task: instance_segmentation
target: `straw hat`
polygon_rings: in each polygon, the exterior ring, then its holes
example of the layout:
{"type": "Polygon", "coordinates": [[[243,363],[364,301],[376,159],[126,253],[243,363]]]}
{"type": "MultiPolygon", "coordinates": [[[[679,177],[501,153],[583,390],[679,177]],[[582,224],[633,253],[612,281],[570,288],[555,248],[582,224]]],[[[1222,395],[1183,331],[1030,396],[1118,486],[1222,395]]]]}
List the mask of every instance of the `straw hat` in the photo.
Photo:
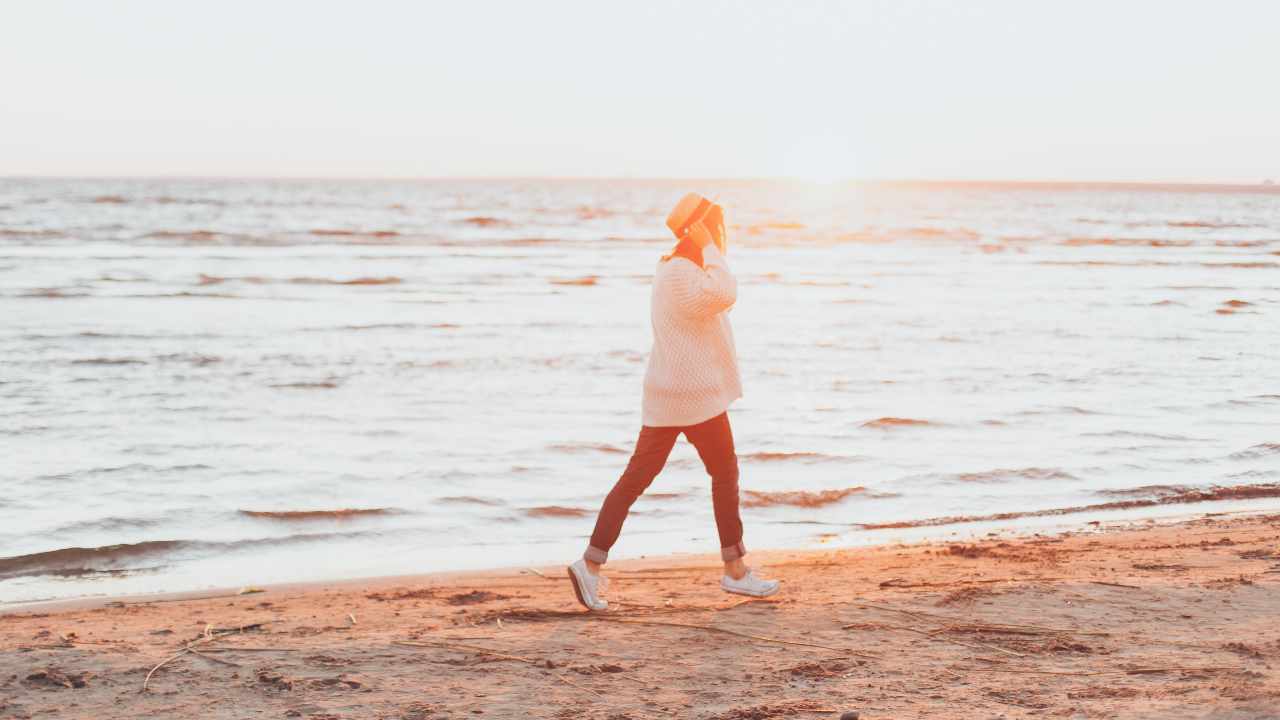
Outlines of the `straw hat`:
{"type": "Polygon", "coordinates": [[[666,223],[678,239],[686,236],[693,225],[704,217],[713,205],[712,201],[697,193],[690,192],[681,198],[666,219],[666,223]]]}

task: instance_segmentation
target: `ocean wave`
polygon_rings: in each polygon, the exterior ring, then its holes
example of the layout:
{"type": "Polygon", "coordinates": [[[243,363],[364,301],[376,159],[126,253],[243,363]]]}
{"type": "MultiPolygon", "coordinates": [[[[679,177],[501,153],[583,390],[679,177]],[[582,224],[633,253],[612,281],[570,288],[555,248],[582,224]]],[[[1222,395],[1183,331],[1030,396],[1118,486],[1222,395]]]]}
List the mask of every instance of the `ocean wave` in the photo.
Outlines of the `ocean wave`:
{"type": "Polygon", "coordinates": [[[289,522],[327,520],[346,520],[354,518],[370,516],[384,516],[398,514],[404,511],[388,508],[344,508],[333,510],[264,511],[248,510],[241,509],[237,511],[241,515],[258,519],[276,520],[289,522]]]}
{"type": "Polygon", "coordinates": [[[1209,268],[1228,268],[1251,269],[1269,269],[1280,268],[1280,263],[1264,261],[1251,261],[1249,262],[1202,262],[1198,264],[1202,267],[1209,268]]]}
{"type": "Polygon", "coordinates": [[[166,466],[157,466],[139,463],[135,463],[126,466],[122,466],[114,468],[104,468],[100,470],[103,472],[110,472],[128,469],[133,470],[145,470],[155,472],[167,472],[201,470],[209,470],[214,469],[213,466],[201,463],[195,463],[166,466]]]}
{"type": "Polygon", "coordinates": [[[525,509],[524,514],[530,517],[539,518],[564,517],[587,517],[592,511],[580,508],[552,505],[550,506],[541,506],[525,509]]]}
{"type": "Polygon", "coordinates": [[[579,220],[591,220],[612,217],[614,217],[617,213],[607,208],[586,206],[577,207],[576,214],[579,220]]]}
{"type": "Polygon", "coordinates": [[[40,575],[74,576],[140,570],[132,563],[182,555],[183,559],[221,555],[231,552],[346,538],[380,536],[382,532],[370,530],[294,534],[282,537],[251,538],[228,541],[184,540],[160,540],[92,547],[72,547],[43,552],[0,558],[0,580],[40,575]]]}
{"type": "Polygon", "coordinates": [[[226,202],[209,198],[191,198],[177,197],[165,195],[153,196],[146,199],[149,202],[164,205],[174,204],[183,205],[201,205],[226,206],[226,202]]]}
{"type": "Polygon", "coordinates": [[[0,559],[0,580],[36,575],[58,575],[87,574],[119,569],[119,565],[145,558],[171,553],[187,544],[183,541],[166,540],[162,541],[152,541],[130,544],[120,544],[89,548],[73,547],[0,559]]]}
{"type": "Polygon", "coordinates": [[[854,495],[870,497],[886,497],[887,495],[870,493],[862,486],[820,491],[781,491],[775,492],[743,490],[742,507],[753,508],[777,506],[787,506],[813,508],[834,504],[854,495]]]}
{"type": "Polygon", "coordinates": [[[1131,488],[1111,489],[1104,489],[1097,491],[1097,494],[1105,496],[1130,497],[1171,496],[1189,492],[1193,489],[1188,486],[1182,485],[1169,485],[1156,484],[1139,486],[1131,488]]]}
{"type": "Polygon", "coordinates": [[[1044,260],[1033,263],[1037,265],[1067,267],[1171,267],[1184,265],[1180,263],[1166,261],[1105,261],[1097,260],[1075,261],[1061,261],[1044,260]]]}
{"type": "Polygon", "coordinates": [[[156,356],[156,360],[163,362],[181,362],[190,364],[194,366],[204,366],[223,362],[223,358],[216,356],[191,353],[172,353],[168,354],[156,356]]]}
{"type": "Polygon", "coordinates": [[[330,380],[314,381],[299,381],[295,382],[270,384],[269,386],[274,388],[293,389],[333,389],[339,387],[339,383],[331,379],[330,380]]]}
{"type": "Polygon", "coordinates": [[[783,284],[795,286],[816,287],[850,287],[853,283],[846,281],[803,280],[783,284]]]}
{"type": "Polygon", "coordinates": [[[891,417],[883,417],[865,422],[861,426],[868,428],[887,429],[903,427],[914,427],[933,426],[935,423],[925,420],[911,418],[891,417]]]}
{"type": "Polygon", "coordinates": [[[214,468],[204,464],[185,464],[169,466],[159,466],[146,463],[130,463],[125,465],[113,466],[97,466],[71,472],[58,474],[37,476],[34,480],[47,481],[60,481],[76,479],[86,476],[91,476],[121,473],[147,473],[151,474],[160,473],[186,472],[196,470],[209,470],[214,468]]]}
{"type": "Polygon", "coordinates": [[[1185,228],[1219,228],[1223,229],[1236,228],[1244,228],[1257,227],[1256,225],[1239,223],[1208,221],[1170,221],[1166,223],[1168,227],[1185,228]]]}
{"type": "Polygon", "coordinates": [[[501,500],[472,496],[445,496],[437,499],[437,502],[453,504],[469,504],[491,506],[500,506],[504,504],[501,500]]]}
{"type": "Polygon", "coordinates": [[[165,522],[164,518],[150,517],[127,517],[112,516],[108,517],[79,521],[60,526],[49,532],[50,535],[70,534],[86,532],[124,532],[135,531],[159,526],[165,522]]]}
{"type": "Polygon", "coordinates": [[[1239,460],[1254,459],[1276,455],[1280,455],[1280,443],[1261,443],[1240,451],[1234,452],[1229,455],[1229,459],[1239,460]]]}
{"type": "Polygon", "coordinates": [[[1260,470],[1252,469],[1239,472],[1226,474],[1224,478],[1235,480],[1247,480],[1254,481],[1273,478],[1280,476],[1280,470],[1260,470]]]}
{"type": "Polygon", "coordinates": [[[685,492],[645,492],[642,497],[651,500],[671,500],[684,498],[689,496],[689,493],[685,492]]]}
{"type": "Polygon", "coordinates": [[[603,443],[569,443],[565,444],[554,444],[547,447],[548,450],[573,454],[585,452],[597,452],[611,454],[626,454],[628,450],[616,446],[603,443]]]}
{"type": "Polygon", "coordinates": [[[150,282],[152,279],[139,273],[135,273],[122,276],[106,272],[99,274],[98,280],[101,282],[126,283],[141,283],[150,282]]]}
{"type": "Polygon", "coordinates": [[[1059,414],[1082,415],[1099,415],[1103,413],[1076,406],[1057,406],[1051,407],[1021,411],[1014,414],[1021,416],[1030,416],[1059,414]]]}
{"type": "Polygon", "coordinates": [[[982,234],[967,228],[946,228],[923,227],[891,228],[886,229],[871,227],[838,235],[830,241],[839,244],[847,243],[862,244],[890,244],[902,241],[924,240],[935,241],[950,241],[970,243],[980,240],[982,234]]]}
{"type": "Polygon", "coordinates": [[[239,237],[208,230],[177,231],[173,230],[158,230],[144,234],[142,238],[159,239],[171,239],[182,240],[194,243],[207,243],[230,238],[239,237]]]}
{"type": "Polygon", "coordinates": [[[443,329],[458,329],[463,326],[453,323],[417,323],[407,322],[405,323],[382,323],[302,328],[306,332],[358,331],[383,330],[443,329]]]}
{"type": "Polygon", "coordinates": [[[799,461],[807,464],[825,462],[840,462],[853,461],[863,459],[855,456],[837,456],[814,452],[756,452],[738,456],[743,460],[762,462],[793,461],[799,461]]]}
{"type": "Polygon", "coordinates": [[[732,226],[731,229],[735,230],[739,230],[748,235],[758,235],[770,230],[795,231],[807,229],[804,224],[796,222],[787,222],[775,221],[773,222],[766,222],[743,226],[732,226]]]}
{"type": "Polygon", "coordinates": [[[1059,244],[1074,247],[1101,246],[1132,247],[1189,247],[1196,244],[1193,240],[1180,240],[1133,238],[1096,237],[1071,237],[1059,244]]]}
{"type": "Polygon", "coordinates": [[[487,216],[474,216],[463,219],[462,223],[478,227],[486,227],[505,226],[511,223],[501,219],[487,216]]]}
{"type": "Polygon", "coordinates": [[[260,235],[227,232],[204,229],[186,230],[177,230],[161,229],[138,236],[138,240],[158,240],[173,241],[180,246],[203,247],[213,246],[224,247],[283,247],[310,244],[295,237],[291,237],[284,234],[260,235]]]}
{"type": "Polygon", "coordinates": [[[27,435],[43,433],[52,431],[54,428],[47,425],[33,425],[14,428],[0,428],[0,435],[16,437],[23,437],[27,435]]]}
{"type": "MultiPolygon", "coordinates": [[[[245,296],[227,293],[199,293],[184,291],[179,292],[134,294],[116,296],[114,297],[140,299],[188,299],[192,298],[215,299],[245,299],[245,296]]],[[[254,298],[260,300],[264,298],[254,298]]]]}
{"type": "Polygon", "coordinates": [[[969,516],[949,516],[884,523],[864,523],[858,525],[866,530],[930,527],[963,523],[1001,521],[1034,517],[1045,517],[1101,511],[1132,509],[1174,504],[1188,504],[1221,501],[1280,497],[1280,484],[1256,484],[1258,485],[1215,486],[1205,490],[1190,490],[1164,495],[1154,499],[1127,500],[1089,505],[1030,511],[1021,511],[969,516]]]}
{"type": "Polygon", "coordinates": [[[300,277],[291,278],[286,282],[298,284],[342,285],[346,286],[357,285],[381,285],[398,284],[404,282],[401,278],[393,276],[384,276],[382,277],[362,277],[346,280],[342,280],[330,278],[300,277]]]}
{"type": "Polygon", "coordinates": [[[599,280],[598,276],[590,275],[579,278],[572,278],[566,279],[554,278],[549,281],[552,285],[573,286],[595,286],[599,280]]]}
{"type": "Polygon", "coordinates": [[[144,365],[148,362],[140,358],[126,357],[120,357],[116,358],[106,357],[97,357],[93,358],[78,359],[70,361],[72,365],[105,365],[109,366],[122,365],[144,365]]]}
{"type": "Polygon", "coordinates": [[[404,281],[400,278],[395,276],[375,277],[359,277],[352,279],[342,279],[315,277],[294,277],[281,279],[258,276],[227,277],[210,275],[202,273],[198,277],[197,284],[201,286],[216,285],[231,281],[260,285],[267,284],[281,283],[315,285],[340,285],[344,286],[359,285],[381,285],[398,284],[404,281]]]}
{"type": "Polygon", "coordinates": [[[71,291],[65,288],[33,288],[18,294],[18,297],[23,298],[63,299],[89,297],[92,293],[71,291]]]}
{"type": "Polygon", "coordinates": [[[1106,432],[1092,432],[1080,433],[1081,437],[1127,438],[1157,440],[1175,442],[1206,442],[1208,439],[1175,434],[1165,434],[1149,432],[1125,430],[1115,430],[1106,432]]]}
{"type": "Polygon", "coordinates": [[[1248,248],[1266,247],[1277,241],[1274,240],[1263,240],[1218,240],[1214,242],[1214,246],[1219,247],[1248,248]]]}
{"type": "Polygon", "coordinates": [[[41,238],[61,238],[66,236],[63,232],[45,229],[0,228],[0,237],[41,238]]]}
{"type": "Polygon", "coordinates": [[[350,230],[328,229],[312,229],[310,232],[311,235],[322,237],[359,237],[388,238],[401,236],[399,232],[391,230],[350,230]]]}
{"type": "Polygon", "coordinates": [[[501,247],[532,247],[548,245],[567,244],[567,241],[556,238],[520,238],[516,239],[498,240],[483,243],[458,242],[459,245],[485,245],[501,247]]]}
{"type": "Polygon", "coordinates": [[[1021,479],[1030,480],[1077,480],[1077,477],[1063,470],[1056,468],[1027,467],[1012,469],[995,469],[987,471],[966,473],[959,473],[947,476],[951,480],[963,483],[995,483],[1021,479]]]}

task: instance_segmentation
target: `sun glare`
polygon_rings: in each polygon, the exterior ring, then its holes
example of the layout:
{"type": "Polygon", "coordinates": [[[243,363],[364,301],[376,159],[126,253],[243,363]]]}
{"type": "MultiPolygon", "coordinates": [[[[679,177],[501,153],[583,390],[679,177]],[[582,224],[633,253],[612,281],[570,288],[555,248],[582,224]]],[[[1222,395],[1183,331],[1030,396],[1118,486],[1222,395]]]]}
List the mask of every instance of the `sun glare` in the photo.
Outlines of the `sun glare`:
{"type": "Polygon", "coordinates": [[[789,141],[777,147],[774,161],[779,170],[778,175],[784,178],[816,184],[829,185],[857,179],[859,174],[854,151],[847,136],[839,136],[829,133],[809,134],[791,133],[789,141]]]}

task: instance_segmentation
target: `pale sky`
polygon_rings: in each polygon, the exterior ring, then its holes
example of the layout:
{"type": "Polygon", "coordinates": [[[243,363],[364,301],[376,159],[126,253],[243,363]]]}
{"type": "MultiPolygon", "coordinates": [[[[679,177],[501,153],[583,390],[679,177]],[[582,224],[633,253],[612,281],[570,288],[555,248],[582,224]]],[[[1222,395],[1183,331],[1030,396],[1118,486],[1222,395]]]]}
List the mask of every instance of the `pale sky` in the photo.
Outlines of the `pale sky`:
{"type": "Polygon", "coordinates": [[[501,176],[758,177],[1256,182],[1280,176],[1280,3],[1267,0],[1014,0],[837,2],[610,0],[320,1],[32,0],[0,3],[0,175],[94,175],[402,177],[501,176]]]}

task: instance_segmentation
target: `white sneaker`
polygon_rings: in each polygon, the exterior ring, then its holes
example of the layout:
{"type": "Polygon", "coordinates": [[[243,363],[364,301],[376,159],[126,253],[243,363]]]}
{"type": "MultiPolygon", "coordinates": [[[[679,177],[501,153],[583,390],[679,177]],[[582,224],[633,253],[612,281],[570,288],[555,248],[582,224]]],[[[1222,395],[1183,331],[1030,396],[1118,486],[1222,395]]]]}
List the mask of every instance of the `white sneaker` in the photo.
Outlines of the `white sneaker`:
{"type": "Polygon", "coordinates": [[[584,560],[580,558],[566,569],[571,581],[575,594],[579,602],[589,610],[596,611],[607,610],[608,602],[600,598],[598,594],[603,587],[603,578],[588,569],[584,560]]]}
{"type": "Polygon", "coordinates": [[[723,576],[721,582],[721,588],[727,592],[756,597],[765,597],[773,595],[779,590],[780,584],[778,580],[766,580],[755,576],[752,570],[748,569],[745,575],[739,579],[735,579],[728,575],[723,576]]]}

